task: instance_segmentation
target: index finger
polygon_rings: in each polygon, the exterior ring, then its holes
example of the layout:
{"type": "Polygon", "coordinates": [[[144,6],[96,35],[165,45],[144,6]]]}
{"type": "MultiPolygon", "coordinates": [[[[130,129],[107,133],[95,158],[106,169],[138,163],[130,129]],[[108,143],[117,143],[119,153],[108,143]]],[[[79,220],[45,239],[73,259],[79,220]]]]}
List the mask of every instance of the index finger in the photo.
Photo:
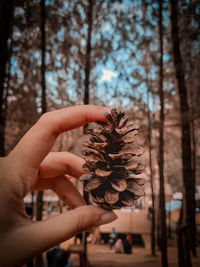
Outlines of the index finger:
{"type": "Polygon", "coordinates": [[[51,149],[58,135],[65,131],[79,127],[87,123],[95,121],[107,121],[103,114],[110,111],[110,109],[101,106],[87,105],[81,106],[75,106],[62,109],[50,112],[45,113],[31,129],[27,132],[14,149],[9,156],[14,158],[16,163],[18,163],[23,169],[28,166],[34,168],[38,168],[43,159],[44,159],[51,149]]]}

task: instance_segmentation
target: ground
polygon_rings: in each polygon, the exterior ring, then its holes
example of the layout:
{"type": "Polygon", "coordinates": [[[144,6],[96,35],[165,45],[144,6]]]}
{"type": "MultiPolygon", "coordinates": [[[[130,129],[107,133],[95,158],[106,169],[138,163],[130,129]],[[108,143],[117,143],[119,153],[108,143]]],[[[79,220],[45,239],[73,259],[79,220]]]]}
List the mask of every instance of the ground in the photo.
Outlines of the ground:
{"type": "MultiPolygon", "coordinates": [[[[161,259],[160,252],[156,251],[157,256],[154,257],[150,256],[150,252],[149,248],[145,248],[133,247],[133,252],[131,255],[123,254],[118,254],[113,251],[115,250],[110,250],[108,245],[104,245],[88,244],[88,257],[91,267],[148,267],[158,267],[162,266],[161,263],[161,259]]],[[[177,256],[177,249],[174,247],[168,247],[168,255],[169,267],[178,267],[177,256]]],[[[193,266],[194,267],[200,266],[200,248],[198,248],[198,258],[192,258],[193,266]]],[[[73,261],[73,267],[79,267],[79,261],[78,256],[73,254],[71,257],[73,261]]],[[[66,248],[66,242],[61,245],[66,248]]]]}
{"type": "MultiPolygon", "coordinates": [[[[117,220],[111,223],[104,225],[100,226],[99,231],[103,233],[110,233],[114,227],[117,233],[128,233],[126,232],[142,234],[141,235],[144,242],[145,248],[133,246],[133,252],[131,255],[123,254],[116,254],[114,250],[110,250],[108,245],[91,244],[91,243],[88,244],[88,257],[91,267],[157,267],[162,267],[160,251],[156,251],[157,256],[155,257],[150,256],[150,237],[151,221],[146,214],[148,214],[147,209],[136,210],[130,211],[126,209],[122,211],[120,210],[115,211],[118,216],[117,220]]],[[[178,265],[176,242],[176,233],[175,235],[176,224],[179,214],[179,210],[174,210],[171,213],[171,220],[170,224],[173,238],[168,239],[168,255],[169,267],[177,267],[178,265]]],[[[198,249],[198,258],[192,258],[193,266],[194,267],[200,266],[200,246],[198,249]]],[[[73,254],[69,257],[71,257],[73,261],[73,267],[79,267],[79,259],[77,255],[73,254]]],[[[70,244],[73,244],[75,238],[73,238],[61,244],[61,248],[67,249],[70,244]]],[[[200,223],[200,212],[197,215],[197,222],[200,223]]],[[[88,242],[92,241],[92,239],[88,238],[88,242]]]]}
{"type": "MultiPolygon", "coordinates": [[[[106,233],[112,232],[113,226],[117,232],[122,232],[141,233],[142,238],[144,242],[145,247],[144,248],[133,246],[133,252],[131,255],[123,254],[116,254],[114,250],[110,250],[107,244],[103,245],[95,244],[88,244],[88,257],[91,267],[157,267],[162,267],[160,251],[156,251],[157,256],[153,257],[150,254],[150,221],[147,217],[147,210],[137,210],[139,211],[128,212],[124,212],[116,211],[119,219],[115,221],[106,225],[100,226],[100,231],[106,233]]],[[[168,239],[168,257],[169,267],[178,267],[178,260],[177,256],[178,254],[176,246],[176,235],[173,230],[172,237],[174,238],[168,239]]],[[[200,247],[198,247],[197,252],[198,257],[192,258],[193,266],[194,267],[200,266],[200,247]]],[[[174,223],[178,217],[177,211],[175,211],[171,214],[172,218],[171,225],[172,230],[176,229],[175,228],[174,223]]],[[[78,256],[73,254],[71,257],[73,260],[73,267],[79,267],[79,261],[78,256]]],[[[60,245],[65,249],[71,244],[73,243],[73,239],[71,239],[60,245]]]]}

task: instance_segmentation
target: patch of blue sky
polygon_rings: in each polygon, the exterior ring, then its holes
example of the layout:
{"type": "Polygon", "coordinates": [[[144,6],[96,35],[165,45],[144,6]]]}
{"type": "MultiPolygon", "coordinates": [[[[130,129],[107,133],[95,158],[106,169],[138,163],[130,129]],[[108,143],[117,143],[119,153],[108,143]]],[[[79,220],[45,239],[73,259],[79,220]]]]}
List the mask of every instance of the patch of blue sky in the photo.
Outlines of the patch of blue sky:
{"type": "MultiPolygon", "coordinates": [[[[63,55],[59,53],[57,53],[54,57],[54,63],[57,68],[61,68],[62,66],[62,59],[63,55]]],[[[49,53],[45,54],[49,57],[47,58],[46,56],[46,64],[48,65],[49,60],[50,62],[50,57],[49,53]]]]}
{"type": "Polygon", "coordinates": [[[88,30],[88,26],[85,22],[82,26],[81,30],[80,31],[81,35],[86,36],[87,36],[88,30]]]}
{"type": "Polygon", "coordinates": [[[61,103],[63,100],[59,98],[59,92],[58,85],[59,87],[58,79],[61,78],[62,78],[64,82],[63,83],[61,89],[62,90],[66,90],[66,95],[67,93],[69,97],[73,102],[73,99],[77,97],[77,95],[73,93],[75,92],[74,88],[76,85],[75,81],[72,78],[71,72],[69,70],[68,72],[68,76],[70,80],[70,84],[69,82],[66,78],[64,73],[60,71],[61,72],[46,72],[46,82],[47,88],[53,98],[56,103],[61,104],[61,103]],[[70,88],[69,90],[67,89],[70,88]]]}
{"type": "Polygon", "coordinates": [[[163,61],[165,62],[169,60],[170,59],[170,55],[167,53],[163,53],[163,61]]]}
{"type": "MultiPolygon", "coordinates": [[[[144,103],[146,103],[147,95],[147,90],[146,85],[143,81],[138,84],[138,79],[134,77],[138,72],[141,76],[145,75],[144,69],[139,65],[137,63],[134,59],[129,61],[127,56],[124,57],[124,53],[119,53],[117,57],[121,65],[125,65],[122,67],[126,67],[124,76],[124,72],[119,76],[120,70],[115,65],[116,63],[111,60],[107,61],[106,66],[98,66],[99,74],[102,70],[102,75],[97,79],[97,83],[98,87],[97,93],[99,97],[106,94],[108,100],[111,100],[116,93],[123,99],[122,103],[127,106],[132,104],[129,98],[130,94],[139,99],[143,99],[144,103]],[[105,71],[112,76],[108,79],[101,79],[105,71]],[[134,88],[134,84],[138,86],[134,88]],[[128,77],[128,80],[123,77],[128,77]]],[[[150,95],[150,101],[149,105],[152,110],[153,107],[153,100],[150,95]]],[[[152,76],[156,77],[156,68],[153,68],[152,72],[152,76]]]]}
{"type": "Polygon", "coordinates": [[[32,50],[30,51],[30,55],[29,59],[35,62],[36,65],[39,66],[41,65],[41,52],[36,50],[32,50]]]}
{"type": "MultiPolygon", "coordinates": [[[[82,100],[80,95],[78,95],[77,91],[78,87],[77,89],[77,82],[74,78],[74,70],[70,68],[69,68],[67,72],[67,78],[66,85],[67,83],[68,93],[69,99],[71,99],[73,101],[80,101],[80,102],[76,104],[78,104],[82,103],[82,100]]],[[[80,90],[82,89],[80,88],[78,89],[80,90]]]]}
{"type": "Polygon", "coordinates": [[[50,87],[54,87],[54,89],[57,85],[57,74],[54,72],[46,72],[45,76],[47,85],[50,87]]]}
{"type": "Polygon", "coordinates": [[[85,20],[86,18],[86,11],[85,13],[83,5],[84,4],[80,3],[78,5],[77,3],[77,8],[78,10],[82,20],[85,20]]]}
{"type": "Polygon", "coordinates": [[[126,90],[129,89],[130,89],[130,84],[126,83],[117,77],[117,75],[113,70],[113,72],[109,70],[103,69],[102,70],[102,74],[100,77],[98,84],[97,96],[100,97],[106,96],[107,103],[108,102],[113,101],[111,102],[119,101],[119,99],[123,100],[123,104],[125,105],[129,104],[129,100],[127,96],[126,98],[126,90]],[[117,98],[116,99],[116,100],[113,99],[117,98]]]}
{"type": "Polygon", "coordinates": [[[62,5],[61,10],[63,10],[63,12],[65,12],[69,11],[69,5],[68,1],[63,1],[63,7],[62,5]]]}
{"type": "Polygon", "coordinates": [[[78,51],[78,47],[76,45],[72,45],[70,48],[70,50],[73,54],[73,52],[77,52],[78,51]]]}
{"type": "Polygon", "coordinates": [[[23,16],[25,13],[24,9],[20,7],[15,7],[14,11],[14,15],[15,17],[18,16],[23,16]]]}
{"type": "Polygon", "coordinates": [[[79,39],[80,37],[80,33],[77,31],[72,30],[74,29],[70,29],[69,34],[69,35],[73,36],[74,39],[79,39]]]}
{"type": "Polygon", "coordinates": [[[61,28],[56,34],[59,41],[63,42],[64,40],[65,31],[66,31],[65,27],[64,26],[62,27],[61,28]]]}
{"type": "Polygon", "coordinates": [[[20,39],[21,37],[21,33],[19,29],[17,28],[19,27],[13,26],[13,32],[12,37],[14,41],[16,41],[20,39]]]}
{"type": "Polygon", "coordinates": [[[100,83],[104,82],[102,81],[107,81],[111,82],[111,80],[112,78],[117,76],[117,74],[116,73],[109,70],[103,69],[102,70],[103,74],[100,80],[100,83]]]}
{"type": "Polygon", "coordinates": [[[194,56],[199,53],[200,49],[199,42],[200,40],[198,40],[194,42],[192,51],[190,52],[193,53],[193,57],[194,56]]]}
{"type": "MultiPolygon", "coordinates": [[[[123,105],[127,105],[132,104],[127,94],[134,94],[138,99],[142,97],[146,104],[146,93],[147,89],[145,83],[141,82],[137,86],[139,79],[134,75],[138,74],[144,77],[145,73],[143,68],[137,62],[141,60],[143,51],[137,50],[136,47],[138,40],[134,41],[135,33],[129,33],[130,40],[125,43],[123,48],[119,49],[117,47],[122,45],[121,33],[116,31],[116,18],[114,15],[112,22],[106,21],[102,23],[99,32],[92,34],[92,45],[101,44],[101,40],[102,36],[108,43],[112,38],[112,46],[113,50],[105,64],[98,62],[98,64],[92,71],[92,72],[96,78],[97,86],[97,95],[100,97],[105,97],[105,100],[110,103],[118,102],[120,97],[122,101],[123,105]],[[113,96],[117,96],[115,101],[113,96]],[[111,59],[114,55],[115,60],[111,59]],[[131,56],[135,53],[135,57],[131,56]]],[[[67,85],[69,98],[77,100],[77,82],[74,78],[74,72],[79,71],[79,67],[72,62],[69,68],[68,68],[66,77],[64,77],[67,85]]],[[[134,8],[139,4],[134,1],[125,0],[120,4],[114,4],[114,7],[117,12],[127,14],[131,12],[137,15],[138,20],[142,18],[142,14],[141,10],[134,8]]],[[[81,42],[83,49],[86,45],[87,27],[85,23],[82,29],[81,33],[75,30],[75,24],[77,24],[76,20],[73,18],[74,25],[71,26],[70,33],[73,38],[81,42]]],[[[57,78],[63,74],[59,73],[54,73],[48,72],[46,75],[48,87],[56,91],[57,83],[57,78]]],[[[57,37],[59,41],[64,41],[65,28],[63,27],[57,33],[57,37]]],[[[57,67],[61,67],[61,58],[58,53],[55,57],[55,63],[57,67]]],[[[152,79],[156,78],[157,68],[151,66],[150,70],[152,79]]],[[[135,27],[141,36],[144,32],[142,27],[139,23],[135,27]]],[[[40,52],[34,51],[34,57],[40,65],[40,52]]],[[[151,50],[157,51],[158,47],[156,43],[151,41],[150,46],[151,50]]],[[[153,35],[150,27],[147,28],[145,33],[146,37],[153,35]]],[[[73,45],[71,48],[71,52],[77,52],[78,50],[77,46],[73,45]]],[[[125,25],[125,29],[129,32],[130,25],[125,25]]],[[[169,59],[167,54],[164,54],[164,61],[169,59]]],[[[150,101],[150,105],[153,106],[151,97],[150,101]]],[[[47,55],[47,64],[49,60],[47,55]]],[[[82,14],[80,19],[83,19],[82,14]]],[[[82,91],[83,88],[78,88],[82,91]]]]}
{"type": "Polygon", "coordinates": [[[19,66],[18,62],[17,57],[13,56],[11,58],[11,62],[10,71],[11,75],[15,75],[16,74],[18,81],[19,84],[23,82],[24,78],[24,77],[23,73],[19,67],[19,66]]]}
{"type": "Polygon", "coordinates": [[[119,62],[125,61],[129,60],[130,56],[130,50],[122,48],[121,49],[120,48],[116,54],[115,52],[115,60],[119,62]]]}
{"type": "Polygon", "coordinates": [[[95,25],[94,24],[93,31],[93,38],[96,39],[100,39],[102,35],[107,37],[111,37],[113,33],[114,30],[113,25],[113,19],[111,20],[107,19],[109,20],[102,21],[101,25],[98,25],[97,29],[95,25]]]}

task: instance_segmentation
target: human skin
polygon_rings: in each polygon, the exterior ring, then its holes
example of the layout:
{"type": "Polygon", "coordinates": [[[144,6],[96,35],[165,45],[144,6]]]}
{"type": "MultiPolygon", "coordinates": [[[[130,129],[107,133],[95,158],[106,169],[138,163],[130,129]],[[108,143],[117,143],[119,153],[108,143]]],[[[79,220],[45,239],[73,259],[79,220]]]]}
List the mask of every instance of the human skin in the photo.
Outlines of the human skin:
{"type": "Polygon", "coordinates": [[[35,256],[85,230],[102,224],[109,223],[118,217],[111,211],[107,211],[95,206],[86,206],[84,200],[76,188],[66,176],[69,175],[78,178],[83,174],[82,165],[84,161],[80,158],[68,152],[50,152],[51,149],[56,139],[61,133],[81,126],[87,123],[95,121],[105,121],[104,112],[110,112],[108,108],[90,105],[76,106],[50,112],[44,114],[38,121],[24,136],[10,154],[6,157],[0,159],[0,265],[5,267],[8,266],[20,266],[35,256]],[[23,199],[30,190],[44,190],[51,189],[57,193],[64,202],[72,208],[70,211],[50,218],[41,222],[32,222],[26,214],[23,199]]]}

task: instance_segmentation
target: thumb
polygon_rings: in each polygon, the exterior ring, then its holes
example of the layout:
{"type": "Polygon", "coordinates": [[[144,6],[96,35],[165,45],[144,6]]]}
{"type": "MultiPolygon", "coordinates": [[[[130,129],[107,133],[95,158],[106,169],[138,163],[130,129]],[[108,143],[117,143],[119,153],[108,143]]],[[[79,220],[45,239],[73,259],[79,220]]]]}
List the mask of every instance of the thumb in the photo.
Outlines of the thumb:
{"type": "Polygon", "coordinates": [[[82,206],[57,216],[52,217],[47,220],[40,222],[34,222],[18,228],[11,232],[7,236],[3,242],[3,246],[1,251],[3,250],[2,256],[4,255],[3,259],[0,258],[0,262],[5,264],[1,266],[15,266],[22,265],[30,259],[37,255],[62,242],[70,238],[80,232],[86,229],[103,224],[105,224],[117,219],[117,215],[114,212],[105,210],[98,207],[92,206],[82,206]]]}

